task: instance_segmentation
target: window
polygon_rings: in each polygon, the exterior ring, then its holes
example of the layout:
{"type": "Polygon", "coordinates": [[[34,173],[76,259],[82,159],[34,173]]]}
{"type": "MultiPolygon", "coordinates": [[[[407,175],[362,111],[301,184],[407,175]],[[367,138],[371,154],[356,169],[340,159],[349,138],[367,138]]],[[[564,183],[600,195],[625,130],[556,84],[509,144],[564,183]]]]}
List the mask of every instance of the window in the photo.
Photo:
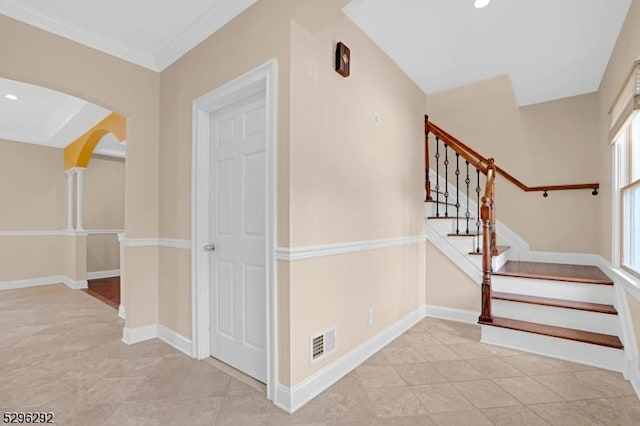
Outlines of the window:
{"type": "Polygon", "coordinates": [[[617,156],[616,167],[618,194],[620,201],[621,224],[619,228],[621,248],[620,255],[620,266],[640,277],[640,114],[636,114],[615,141],[617,156]]]}

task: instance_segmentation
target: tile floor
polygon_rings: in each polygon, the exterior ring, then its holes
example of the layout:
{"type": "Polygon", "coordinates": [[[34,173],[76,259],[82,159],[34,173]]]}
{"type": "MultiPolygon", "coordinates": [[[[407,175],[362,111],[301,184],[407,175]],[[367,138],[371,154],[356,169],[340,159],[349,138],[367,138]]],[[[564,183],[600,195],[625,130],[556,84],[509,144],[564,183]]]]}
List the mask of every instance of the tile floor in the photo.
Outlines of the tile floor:
{"type": "Polygon", "coordinates": [[[479,344],[479,327],[433,319],[423,321],[293,415],[285,414],[265,399],[263,387],[250,386],[209,362],[193,360],[157,340],[126,347],[120,340],[123,324],[112,309],[82,292],[57,285],[0,292],[0,409],[26,411],[53,411],[58,425],[323,425],[327,424],[360,425],[534,426],[541,425],[640,425],[640,403],[629,384],[618,374],[585,366],[479,344]]]}

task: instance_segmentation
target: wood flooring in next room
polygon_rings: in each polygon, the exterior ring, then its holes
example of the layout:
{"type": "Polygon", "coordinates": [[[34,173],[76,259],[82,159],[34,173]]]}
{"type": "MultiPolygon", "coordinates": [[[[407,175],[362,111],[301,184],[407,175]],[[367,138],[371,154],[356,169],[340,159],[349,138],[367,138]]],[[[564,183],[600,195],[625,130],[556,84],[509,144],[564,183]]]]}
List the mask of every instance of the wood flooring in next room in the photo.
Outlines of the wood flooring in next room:
{"type": "Polygon", "coordinates": [[[120,302],[120,277],[113,277],[107,278],[88,280],[88,288],[83,291],[87,292],[90,295],[115,309],[118,309],[120,302]]]}

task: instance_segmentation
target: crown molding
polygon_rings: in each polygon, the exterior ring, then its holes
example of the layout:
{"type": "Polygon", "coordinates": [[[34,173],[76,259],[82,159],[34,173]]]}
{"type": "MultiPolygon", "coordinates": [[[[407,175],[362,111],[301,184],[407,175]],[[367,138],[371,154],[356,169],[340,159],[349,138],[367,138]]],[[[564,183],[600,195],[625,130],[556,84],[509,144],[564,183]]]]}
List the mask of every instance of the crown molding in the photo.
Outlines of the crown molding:
{"type": "Polygon", "coordinates": [[[103,52],[154,71],[159,72],[158,66],[154,56],[140,51],[129,46],[120,44],[100,35],[74,27],[30,8],[10,0],[0,0],[0,13],[20,21],[103,52]]]}
{"type": "Polygon", "coordinates": [[[158,52],[152,53],[141,51],[128,45],[116,42],[109,38],[68,24],[12,0],[0,0],[0,13],[25,23],[111,55],[159,73],[179,59],[185,54],[256,2],[258,0],[220,0],[206,13],[201,16],[178,36],[158,52]]]}
{"type": "Polygon", "coordinates": [[[213,34],[245,10],[254,4],[258,0],[220,0],[206,13],[155,55],[157,66],[161,72],[183,56],[207,38],[213,34]]]}

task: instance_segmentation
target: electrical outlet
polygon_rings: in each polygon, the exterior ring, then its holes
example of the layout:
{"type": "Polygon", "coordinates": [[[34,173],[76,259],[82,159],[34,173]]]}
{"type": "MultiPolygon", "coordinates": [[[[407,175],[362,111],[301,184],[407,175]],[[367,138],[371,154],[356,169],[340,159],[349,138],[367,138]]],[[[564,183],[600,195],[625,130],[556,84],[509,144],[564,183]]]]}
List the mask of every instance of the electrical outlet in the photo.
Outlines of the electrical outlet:
{"type": "Polygon", "coordinates": [[[373,308],[369,308],[368,313],[368,325],[373,325],[374,321],[374,310],[373,308]]]}

